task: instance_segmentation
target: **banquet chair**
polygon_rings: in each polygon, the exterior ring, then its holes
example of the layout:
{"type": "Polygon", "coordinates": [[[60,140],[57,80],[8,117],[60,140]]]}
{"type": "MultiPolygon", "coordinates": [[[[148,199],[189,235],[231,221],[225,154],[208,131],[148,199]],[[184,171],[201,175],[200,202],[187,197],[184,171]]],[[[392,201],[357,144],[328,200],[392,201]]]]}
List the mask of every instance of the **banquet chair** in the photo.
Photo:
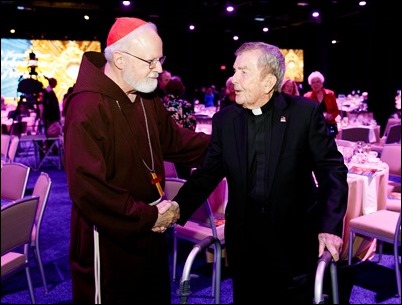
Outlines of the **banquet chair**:
{"type": "Polygon", "coordinates": [[[383,136],[381,137],[379,142],[375,143],[373,143],[372,148],[372,150],[376,151],[381,155],[383,148],[385,144],[395,144],[393,143],[400,144],[401,142],[401,126],[400,121],[399,119],[399,123],[395,123],[392,125],[390,125],[389,120],[383,136]]]}
{"type": "Polygon", "coordinates": [[[383,162],[387,163],[389,167],[389,171],[390,175],[396,175],[400,177],[401,175],[401,144],[397,144],[393,143],[395,144],[385,144],[382,151],[380,158],[383,162]]]}
{"type": "Polygon", "coordinates": [[[339,139],[335,139],[335,141],[337,145],[337,147],[342,146],[346,146],[353,147],[357,144],[356,143],[352,141],[339,139]]]}
{"type": "Polygon", "coordinates": [[[387,197],[386,204],[385,208],[388,210],[401,213],[401,193],[393,192],[387,197]]]}
{"type": "Polygon", "coordinates": [[[175,165],[173,162],[165,161],[164,160],[165,177],[176,178],[178,178],[178,174],[176,170],[175,165]]]}
{"type": "Polygon", "coordinates": [[[20,138],[17,136],[12,136],[11,138],[10,145],[8,151],[8,157],[7,161],[10,162],[14,162],[16,154],[18,149],[20,138]]]}
{"type": "MultiPolygon", "coordinates": [[[[212,210],[209,198],[196,210],[184,226],[176,224],[173,227],[173,280],[176,280],[178,247],[178,240],[181,239],[196,243],[200,242],[210,235],[218,239],[223,246],[224,244],[224,214],[220,213],[223,209],[222,207],[216,204],[212,210]]],[[[165,189],[166,199],[173,199],[186,180],[178,178],[166,178],[165,189]]],[[[212,279],[213,287],[215,284],[215,278],[217,270],[214,269],[212,279]]],[[[214,287],[212,291],[214,294],[214,287]]]]}
{"type": "Polygon", "coordinates": [[[1,172],[1,198],[8,200],[15,200],[20,199],[24,197],[27,185],[29,175],[30,171],[30,167],[20,163],[15,162],[11,163],[6,163],[2,165],[1,172]]]}
{"type": "Polygon", "coordinates": [[[36,113],[34,112],[32,112],[30,116],[20,118],[22,122],[26,122],[26,128],[25,133],[28,134],[32,134],[36,133],[37,129],[38,121],[36,117],[36,113]]]}
{"type": "Polygon", "coordinates": [[[370,130],[369,128],[359,127],[352,127],[350,128],[346,128],[342,130],[341,137],[342,140],[346,140],[355,142],[359,141],[363,141],[364,142],[369,143],[369,134],[370,130]]]}
{"type": "Polygon", "coordinates": [[[29,245],[31,238],[31,234],[39,201],[39,197],[35,196],[31,196],[17,200],[1,209],[1,280],[5,279],[9,277],[23,269],[25,269],[26,276],[28,284],[31,303],[34,304],[35,300],[34,292],[29,267],[29,245]]]}
{"type": "Polygon", "coordinates": [[[401,143],[401,124],[396,124],[398,125],[393,125],[390,127],[385,139],[385,144],[397,143],[401,143]]]}
{"type": "Polygon", "coordinates": [[[1,160],[7,161],[8,159],[8,152],[11,139],[11,136],[6,134],[1,134],[1,160]]]}
{"type": "Polygon", "coordinates": [[[388,118],[387,122],[384,132],[385,137],[387,135],[388,135],[390,127],[394,125],[401,125],[401,119],[399,118],[395,118],[391,117],[389,118],[388,118]]]}
{"type": "Polygon", "coordinates": [[[401,183],[401,144],[393,143],[395,144],[384,144],[380,157],[381,161],[386,163],[389,167],[389,177],[388,181],[389,191],[393,191],[394,188],[400,187],[401,183]]]}
{"type": "Polygon", "coordinates": [[[383,251],[383,243],[390,243],[393,247],[394,266],[398,295],[401,303],[401,285],[400,262],[398,251],[401,243],[401,213],[384,209],[375,212],[351,219],[349,223],[350,232],[349,237],[350,241],[348,251],[348,265],[352,265],[353,238],[358,235],[377,239],[378,246],[378,264],[381,260],[383,251]]]}
{"type": "Polygon", "coordinates": [[[41,172],[36,181],[33,189],[32,196],[39,196],[39,202],[34,224],[32,230],[31,240],[30,245],[33,252],[35,256],[36,262],[39,268],[41,275],[44,288],[46,293],[48,293],[46,278],[41,257],[40,246],[40,238],[41,226],[43,219],[44,214],[48,201],[50,190],[52,185],[52,181],[48,174],[44,172],[41,172]]]}

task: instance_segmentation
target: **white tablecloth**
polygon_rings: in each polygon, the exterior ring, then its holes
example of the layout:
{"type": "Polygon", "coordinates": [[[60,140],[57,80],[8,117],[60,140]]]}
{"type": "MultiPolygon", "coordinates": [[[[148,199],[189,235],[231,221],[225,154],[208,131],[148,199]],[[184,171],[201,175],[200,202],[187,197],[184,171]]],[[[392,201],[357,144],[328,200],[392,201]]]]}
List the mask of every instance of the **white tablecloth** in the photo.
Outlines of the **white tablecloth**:
{"type": "MultiPolygon", "coordinates": [[[[380,209],[384,209],[387,201],[387,196],[389,172],[389,168],[387,164],[381,162],[376,164],[351,164],[350,167],[355,166],[369,169],[372,168],[378,170],[373,176],[369,176],[358,174],[348,173],[348,180],[349,189],[348,202],[348,206],[344,221],[343,243],[341,258],[342,259],[346,260],[348,255],[349,233],[349,223],[350,219],[366,214],[374,212],[380,209]]],[[[376,245],[376,241],[372,239],[357,237],[354,242],[353,256],[364,260],[371,258],[374,254],[376,245]]]]}

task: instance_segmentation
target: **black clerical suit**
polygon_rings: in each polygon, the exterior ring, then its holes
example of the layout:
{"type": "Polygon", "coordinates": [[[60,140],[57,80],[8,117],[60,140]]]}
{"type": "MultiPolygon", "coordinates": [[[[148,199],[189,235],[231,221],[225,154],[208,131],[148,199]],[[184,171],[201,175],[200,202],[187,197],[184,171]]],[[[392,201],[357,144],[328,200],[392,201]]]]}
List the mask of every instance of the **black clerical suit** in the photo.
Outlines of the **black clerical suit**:
{"type": "Polygon", "coordinates": [[[342,236],[344,214],[346,210],[348,193],[347,176],[347,169],[333,139],[327,136],[325,120],[318,104],[302,97],[275,93],[270,101],[261,108],[254,111],[257,115],[237,104],[226,108],[214,115],[212,126],[212,137],[204,164],[191,176],[175,198],[180,205],[181,217],[178,223],[183,224],[195,210],[208,196],[223,177],[227,178],[229,194],[225,215],[225,240],[228,261],[233,280],[234,303],[243,303],[253,300],[271,300],[296,302],[304,280],[303,274],[310,274],[315,270],[318,257],[318,233],[328,233],[342,236]],[[312,170],[320,187],[315,186],[312,170]]]}

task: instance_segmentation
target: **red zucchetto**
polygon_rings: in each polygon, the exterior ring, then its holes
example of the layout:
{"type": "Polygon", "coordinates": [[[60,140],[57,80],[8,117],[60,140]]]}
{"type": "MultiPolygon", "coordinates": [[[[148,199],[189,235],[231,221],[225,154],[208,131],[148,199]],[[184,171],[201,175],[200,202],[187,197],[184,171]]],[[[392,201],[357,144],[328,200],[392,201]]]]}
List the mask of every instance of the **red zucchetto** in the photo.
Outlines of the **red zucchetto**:
{"type": "Polygon", "coordinates": [[[121,17],[116,19],[115,23],[112,26],[109,32],[107,39],[107,46],[108,46],[114,43],[130,33],[134,30],[141,26],[145,24],[147,24],[147,22],[141,19],[130,17],[121,17]]]}

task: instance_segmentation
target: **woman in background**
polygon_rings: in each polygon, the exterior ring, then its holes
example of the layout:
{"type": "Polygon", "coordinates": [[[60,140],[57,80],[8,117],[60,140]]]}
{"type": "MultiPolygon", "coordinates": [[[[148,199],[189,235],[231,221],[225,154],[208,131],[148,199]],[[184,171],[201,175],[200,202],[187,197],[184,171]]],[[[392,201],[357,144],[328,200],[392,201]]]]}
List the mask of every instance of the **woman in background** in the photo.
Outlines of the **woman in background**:
{"type": "MultiPolygon", "coordinates": [[[[165,95],[162,100],[165,107],[179,126],[195,131],[196,127],[196,120],[195,115],[192,104],[184,98],[185,91],[185,87],[180,77],[176,76],[172,76],[165,86],[165,95]]],[[[180,178],[187,179],[191,173],[191,167],[186,166],[180,163],[175,163],[175,166],[177,173],[180,178]]]]}
{"type": "Polygon", "coordinates": [[[338,133],[336,118],[340,113],[339,109],[337,105],[336,97],[334,91],[328,89],[323,86],[325,79],[322,73],[318,71],[313,71],[308,77],[308,82],[311,88],[311,91],[305,93],[304,96],[313,100],[320,103],[325,118],[328,126],[328,134],[334,138],[338,133]]]}
{"type": "Polygon", "coordinates": [[[281,92],[291,95],[295,95],[299,96],[300,95],[297,83],[293,80],[289,78],[285,78],[283,82],[281,88],[281,92]]]}

